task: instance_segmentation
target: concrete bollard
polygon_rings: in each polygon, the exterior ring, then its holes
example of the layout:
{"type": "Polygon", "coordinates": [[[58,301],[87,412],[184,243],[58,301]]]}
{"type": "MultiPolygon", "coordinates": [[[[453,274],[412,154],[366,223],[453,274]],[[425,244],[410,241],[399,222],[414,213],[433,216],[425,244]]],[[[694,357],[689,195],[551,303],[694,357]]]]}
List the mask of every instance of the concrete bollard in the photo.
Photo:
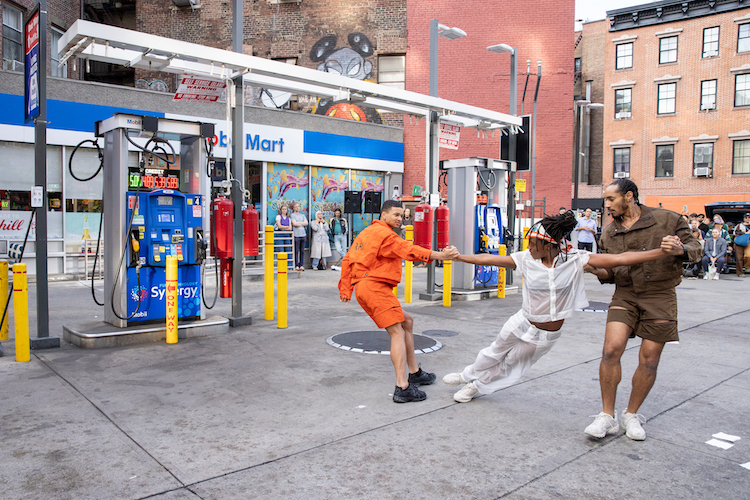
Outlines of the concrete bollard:
{"type": "Polygon", "coordinates": [[[26,264],[18,263],[13,265],[14,316],[16,360],[18,362],[26,362],[30,361],[29,318],[28,311],[27,268],[26,264]]]}
{"type": "MultiPolygon", "coordinates": [[[[404,297],[404,303],[412,303],[413,270],[413,262],[406,260],[405,265],[404,297]]],[[[405,229],[405,238],[408,243],[413,243],[413,225],[407,225],[405,229]]]]}
{"type": "Polygon", "coordinates": [[[265,225],[264,250],[264,290],[265,320],[273,320],[274,316],[273,304],[274,286],[274,237],[273,226],[265,225]]]}
{"type": "Polygon", "coordinates": [[[451,307],[451,300],[452,278],[452,261],[446,259],[443,263],[443,307],[451,307]]]}
{"type": "Polygon", "coordinates": [[[287,295],[288,291],[287,284],[287,271],[288,267],[287,260],[287,252],[280,252],[278,256],[278,328],[281,329],[287,328],[287,295]]]}
{"type": "Polygon", "coordinates": [[[178,294],[178,272],[177,257],[169,254],[166,258],[166,342],[169,344],[174,344],[178,342],[178,306],[177,302],[178,294]]]}

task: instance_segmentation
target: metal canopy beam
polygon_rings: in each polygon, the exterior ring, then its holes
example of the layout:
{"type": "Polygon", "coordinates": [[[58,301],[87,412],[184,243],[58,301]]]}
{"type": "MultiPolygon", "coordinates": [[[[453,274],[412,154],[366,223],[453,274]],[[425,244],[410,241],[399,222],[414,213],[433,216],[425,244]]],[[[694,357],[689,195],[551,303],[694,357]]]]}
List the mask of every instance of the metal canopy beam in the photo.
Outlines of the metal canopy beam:
{"type": "Polygon", "coordinates": [[[521,118],[469,105],[351,78],[336,74],[237,53],[78,19],[59,40],[58,51],[65,54],[63,62],[73,56],[85,59],[171,73],[207,76],[227,79],[237,72],[245,72],[244,81],[251,85],[309,95],[332,98],[348,92],[363,95],[366,103],[380,108],[403,113],[425,116],[431,111],[469,127],[488,129],[521,126],[521,118]]]}

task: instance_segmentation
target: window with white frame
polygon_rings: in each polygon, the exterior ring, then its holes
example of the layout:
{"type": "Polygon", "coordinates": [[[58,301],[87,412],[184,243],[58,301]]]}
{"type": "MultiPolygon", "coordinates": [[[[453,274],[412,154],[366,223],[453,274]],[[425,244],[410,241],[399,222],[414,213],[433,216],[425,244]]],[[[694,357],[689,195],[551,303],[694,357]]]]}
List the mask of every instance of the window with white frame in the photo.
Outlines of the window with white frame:
{"type": "Polygon", "coordinates": [[[405,55],[381,55],[378,59],[378,83],[389,86],[401,89],[405,89],[405,55]]]}
{"type": "Polygon", "coordinates": [[[656,145],[656,164],[655,177],[673,177],[674,173],[673,171],[674,161],[674,144],[667,145],[656,145]]]}
{"type": "Polygon", "coordinates": [[[702,58],[719,56],[719,26],[715,27],[705,28],[703,31],[703,43],[702,58]]]}
{"type": "Polygon", "coordinates": [[[630,147],[625,147],[623,148],[614,148],[613,168],[614,178],[625,178],[629,177],[630,169],[630,147]]]}
{"type": "Polygon", "coordinates": [[[657,114],[664,114],[675,113],[676,107],[676,83],[667,83],[658,85],[658,101],[657,114]]]}
{"type": "Polygon", "coordinates": [[[677,61],[678,40],[678,36],[660,37],[659,46],[659,64],[672,63],[677,61]]]}
{"type": "Polygon", "coordinates": [[[701,82],[701,91],[700,110],[705,110],[716,109],[717,80],[706,80],[701,82]]]}
{"type": "Polygon", "coordinates": [[[63,36],[63,32],[52,27],[51,32],[51,48],[50,52],[51,64],[51,76],[66,78],[67,76],[67,62],[61,66],[59,65],[60,57],[58,50],[58,41],[63,36]]]}
{"type": "Polygon", "coordinates": [[[623,43],[616,45],[616,69],[624,69],[633,67],[633,42],[629,43],[623,43]]]}
{"type": "Polygon", "coordinates": [[[738,74],[735,78],[735,93],[734,106],[746,106],[750,105],[750,74],[738,74]]]}
{"type": "Polygon", "coordinates": [[[3,17],[3,69],[18,71],[24,71],[23,39],[23,16],[22,11],[4,3],[2,11],[3,17]]]}
{"type": "Polygon", "coordinates": [[[735,140],[733,146],[733,163],[732,174],[750,174],[750,139],[744,140],[735,140]]]}
{"type": "Polygon", "coordinates": [[[694,143],[693,166],[693,175],[708,175],[711,171],[713,164],[713,143],[694,143]]]}
{"type": "Polygon", "coordinates": [[[750,23],[739,25],[738,31],[738,35],[737,52],[739,53],[746,52],[750,52],[750,23]]]}
{"type": "Polygon", "coordinates": [[[615,119],[629,118],[631,117],[632,109],[632,88],[616,89],[615,92],[615,119]]]}

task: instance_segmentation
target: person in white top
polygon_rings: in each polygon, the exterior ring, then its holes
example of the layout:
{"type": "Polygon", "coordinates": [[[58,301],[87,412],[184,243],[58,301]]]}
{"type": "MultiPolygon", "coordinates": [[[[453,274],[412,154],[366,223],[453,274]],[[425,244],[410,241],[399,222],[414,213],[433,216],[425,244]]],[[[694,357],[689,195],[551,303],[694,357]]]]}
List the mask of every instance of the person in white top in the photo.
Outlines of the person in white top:
{"type": "Polygon", "coordinates": [[[547,216],[529,229],[529,249],[506,256],[490,254],[461,255],[454,260],[473,264],[499,266],[518,270],[523,278],[522,295],[523,301],[521,310],[509,318],[493,343],[479,352],[475,361],[460,372],[450,373],[443,378],[443,382],[449,385],[467,384],[453,396],[456,402],[468,402],[478,395],[486,395],[514,384],[538,359],[549,351],[561,334],[560,330],[565,319],[571,316],[573,311],[588,306],[583,278],[584,268],[587,264],[597,267],[607,268],[637,264],[665,256],[662,249],[616,254],[595,254],[573,250],[565,239],[578,224],[572,211],[555,216],[547,216]]]}

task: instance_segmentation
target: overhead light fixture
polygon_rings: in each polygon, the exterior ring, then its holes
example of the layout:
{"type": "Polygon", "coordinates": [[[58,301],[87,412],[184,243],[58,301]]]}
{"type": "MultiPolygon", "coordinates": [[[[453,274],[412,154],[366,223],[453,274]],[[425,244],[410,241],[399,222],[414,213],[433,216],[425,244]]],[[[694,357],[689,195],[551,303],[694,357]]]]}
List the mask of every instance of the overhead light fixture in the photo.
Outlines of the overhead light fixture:
{"type": "Polygon", "coordinates": [[[498,53],[506,53],[506,52],[512,55],[514,55],[514,49],[510,46],[506,44],[499,44],[487,47],[487,50],[491,52],[498,53]]]}
{"type": "Polygon", "coordinates": [[[443,37],[448,39],[453,40],[467,36],[466,32],[465,32],[459,28],[451,28],[441,24],[438,24],[438,34],[443,37]]]}

